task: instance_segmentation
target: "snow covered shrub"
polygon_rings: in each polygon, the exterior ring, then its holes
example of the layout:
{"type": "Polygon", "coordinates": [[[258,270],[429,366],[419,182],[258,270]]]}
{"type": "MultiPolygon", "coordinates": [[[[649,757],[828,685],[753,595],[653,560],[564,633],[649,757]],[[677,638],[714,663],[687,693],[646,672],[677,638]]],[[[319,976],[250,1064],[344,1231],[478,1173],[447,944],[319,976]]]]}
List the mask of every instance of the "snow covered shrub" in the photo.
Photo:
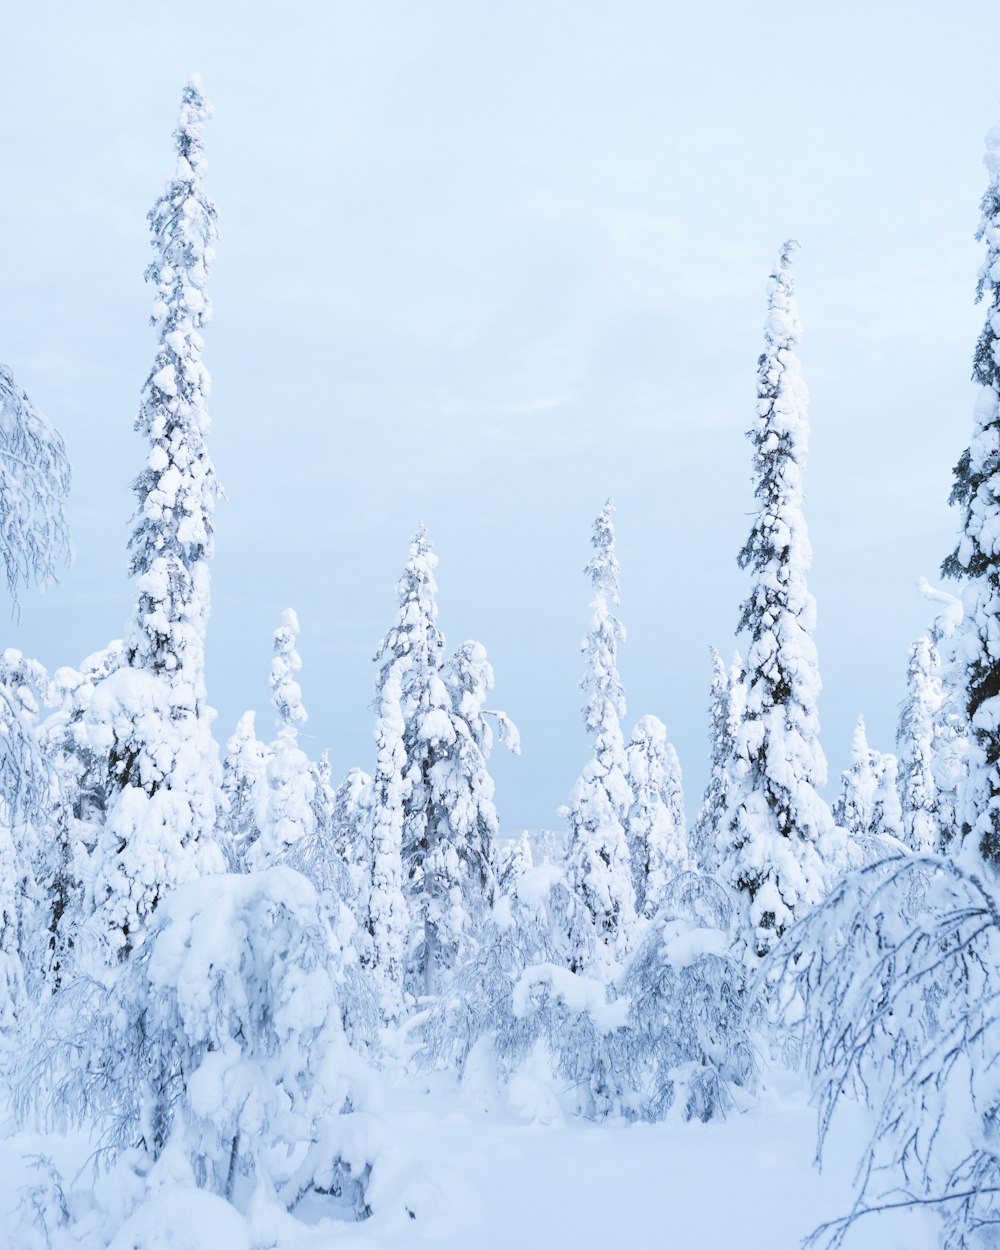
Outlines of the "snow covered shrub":
{"type": "Polygon", "coordinates": [[[346,987],[343,965],[352,955],[338,950],[313,888],[300,874],[281,866],[259,874],[218,876],[178,886],[159,907],[147,939],[115,977],[75,979],[42,1014],[38,1048],[29,1048],[17,1086],[22,1113],[34,1108],[50,1123],[96,1123],[105,1160],[115,1171],[117,1188],[132,1187],[135,1206],[180,1168],[192,1183],[246,1210],[251,1203],[292,1211],[306,1193],[338,1196],[360,1217],[366,1210],[366,1183],[375,1158],[373,1123],[363,1109],[371,1089],[371,1072],[348,1044],[343,1025],[346,987]]]}
{"type": "Polygon", "coordinates": [[[812,1241],[838,1247],[855,1221],[869,1212],[899,1205],[936,1205],[942,1217],[944,1250],[971,1250],[996,1243],[984,1231],[1000,1222],[1000,1072],[1000,1008],[995,987],[1000,976],[1000,897],[974,857],[965,868],[944,857],[907,855],[864,868],[841,880],[827,901],[796,924],[772,959],[768,977],[779,993],[782,1009],[802,1030],[806,1063],[820,1107],[820,1150],[844,1093],[864,1100],[874,1113],[874,1126],[861,1167],[859,1192],[852,1212],[814,1232],[812,1241]]]}
{"type": "Polygon", "coordinates": [[[732,904],[721,885],[695,872],[680,873],[669,885],[661,912],[647,926],[634,954],[615,976],[590,976],[552,959],[553,945],[541,919],[547,914],[558,916],[563,902],[574,899],[554,865],[543,865],[523,875],[522,895],[501,898],[484,932],[476,959],[461,970],[452,988],[417,1026],[418,1061],[427,1066],[451,1067],[464,1077],[474,1048],[486,1045],[496,1079],[508,1088],[526,1071],[552,1085],[571,1112],[590,1118],[618,1115],[656,1121],[676,1106],[682,1118],[712,1119],[738,1101],[738,1090],[753,1090],[756,1072],[754,1029],[756,1009],[748,1006],[749,972],[733,951],[732,904]]]}
{"type": "Polygon", "coordinates": [[[627,966],[619,990],[629,1007],[617,1060],[633,1096],[626,1112],[648,1120],[660,1119],[675,1104],[684,1118],[708,1121],[733,1106],[736,1090],[752,1091],[756,1075],[753,1010],[748,1009],[750,973],[732,948],[733,908],[726,891],[710,877],[691,871],[679,874],[670,883],[661,908],[627,966]]]}

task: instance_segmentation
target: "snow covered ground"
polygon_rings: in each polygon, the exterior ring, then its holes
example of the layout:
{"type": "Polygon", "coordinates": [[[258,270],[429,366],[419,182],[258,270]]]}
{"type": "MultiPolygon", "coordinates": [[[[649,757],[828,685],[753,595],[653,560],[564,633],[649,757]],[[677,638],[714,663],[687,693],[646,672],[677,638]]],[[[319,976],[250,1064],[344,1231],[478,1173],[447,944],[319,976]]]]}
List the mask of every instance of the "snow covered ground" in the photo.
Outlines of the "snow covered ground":
{"type": "MultiPolygon", "coordinates": [[[[449,1077],[426,1081],[408,1080],[389,1091],[385,1116],[400,1147],[385,1183],[384,1205],[365,1223],[330,1220],[319,1205],[298,1212],[302,1222],[252,1219],[243,1225],[219,1199],[190,1190],[166,1190],[114,1243],[114,1250],[238,1250],[276,1246],[281,1250],[396,1250],[429,1244],[441,1250],[507,1250],[664,1247],[668,1250],[793,1250],[818,1223],[850,1209],[852,1173],[864,1129],[861,1113],[849,1107],[834,1136],[822,1173],[814,1169],[815,1114],[791,1080],[783,1091],[769,1089],[752,1110],[713,1123],[599,1124],[562,1118],[549,1091],[526,1083],[513,1091],[519,1112],[496,1105],[487,1111],[482,1089],[456,1091],[449,1077]],[[407,1195],[414,1195],[416,1219],[406,1213],[407,1195]]],[[[932,1250],[938,1243],[934,1219],[919,1211],[867,1217],[857,1224],[846,1242],[847,1250],[932,1250]]],[[[45,1151],[65,1167],[86,1157],[85,1141],[20,1134],[0,1145],[3,1206],[10,1211],[31,1172],[28,1157],[45,1151]]]]}

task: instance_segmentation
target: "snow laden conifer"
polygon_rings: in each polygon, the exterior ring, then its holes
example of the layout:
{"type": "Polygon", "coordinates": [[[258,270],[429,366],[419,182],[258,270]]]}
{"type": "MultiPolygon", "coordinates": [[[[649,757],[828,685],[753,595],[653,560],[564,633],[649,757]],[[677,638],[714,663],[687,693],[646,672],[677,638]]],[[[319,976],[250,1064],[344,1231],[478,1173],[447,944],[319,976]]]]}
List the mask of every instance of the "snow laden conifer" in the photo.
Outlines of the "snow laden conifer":
{"type": "Polygon", "coordinates": [[[431,771],[442,742],[453,732],[447,713],[448,695],[439,673],[445,644],[437,625],[435,568],[438,562],[422,524],[411,542],[409,556],[397,587],[397,619],[385,636],[375,658],[377,666],[375,709],[380,721],[375,732],[380,762],[376,766],[373,819],[385,834],[396,825],[398,813],[385,811],[382,805],[390,800],[401,807],[400,847],[403,888],[413,934],[406,934],[412,987],[423,989],[426,898],[425,861],[429,852],[428,821],[432,805],[431,771]],[[380,775],[381,765],[394,766],[398,758],[401,776],[380,775]],[[387,682],[399,689],[384,698],[387,682]],[[393,742],[398,729],[401,756],[393,742]]]}
{"type": "Polygon", "coordinates": [[[253,845],[257,842],[266,819],[267,801],[267,772],[270,748],[256,737],[255,712],[247,711],[240,719],[228,742],[223,762],[223,790],[226,800],[228,841],[224,848],[227,859],[233,867],[244,864],[253,845]]]}
{"type": "Polygon", "coordinates": [[[654,915],[663,901],[669,881],[687,865],[688,853],[679,764],[676,752],[668,741],[666,728],[656,716],[646,715],[636,724],[626,751],[628,786],[632,800],[627,815],[627,833],[636,906],[638,913],[648,918],[654,915]]]}
{"type": "Polygon", "coordinates": [[[931,649],[931,671],[940,678],[941,698],[934,716],[932,765],[938,805],[939,850],[956,852],[961,848],[964,832],[964,813],[967,809],[966,790],[969,783],[969,728],[965,710],[965,659],[962,649],[964,638],[962,600],[931,585],[921,577],[917,584],[924,597],[938,606],[928,633],[931,649]]]}
{"type": "Polygon", "coordinates": [[[497,887],[494,847],[500,827],[493,799],[494,785],[486,765],[493,746],[493,730],[487,717],[497,719],[503,744],[516,753],[520,751],[518,732],[505,714],[485,708],[485,700],[494,683],[494,675],[484,647],[476,641],[465,642],[445,664],[440,674],[448,695],[447,730],[442,722],[434,760],[429,772],[429,801],[427,821],[427,852],[418,899],[424,916],[423,967],[425,993],[440,991],[444,977],[471,954],[475,938],[492,910],[497,887]]]}
{"type": "Polygon", "coordinates": [[[249,851],[247,862],[252,869],[258,870],[276,864],[301,837],[313,835],[315,823],[314,805],[316,782],[307,757],[298,744],[298,729],[308,720],[296,675],[303,667],[296,646],[299,629],[297,614],[286,608],[274,636],[274,651],[269,679],[276,716],[277,735],[271,747],[267,764],[267,797],[265,813],[260,836],[249,851]]]}
{"type": "Polygon", "coordinates": [[[736,732],[734,785],[724,829],[725,851],[722,875],[743,895],[747,908],[747,942],[750,951],[763,956],[800,911],[821,899],[829,869],[842,858],[829,811],[816,789],[826,780],[826,761],[820,744],[817,705],[820,682],[814,642],[815,604],[805,582],[811,554],[803,510],[803,476],[807,446],[807,393],[795,352],[800,332],[791,268],[793,243],[786,243],[770,281],[764,351],[758,363],[758,413],[750,432],[758,509],[750,535],[739,556],[740,567],[751,572],[751,588],[742,608],[738,629],[749,632],[744,704],[736,732]]]}
{"type": "Polygon", "coordinates": [[[702,871],[710,874],[716,871],[719,859],[718,838],[729,806],[734,761],[736,728],[740,716],[741,674],[742,661],[738,654],[728,670],[718,651],[713,646],[710,650],[713,673],[709,702],[709,725],[710,767],[709,778],[698,814],[689,835],[689,848],[694,861],[702,871]]]}
{"type": "Polygon", "coordinates": [[[909,652],[907,675],[907,695],[901,706],[897,732],[897,747],[899,754],[899,783],[902,814],[903,839],[913,852],[925,853],[937,850],[941,842],[939,820],[937,788],[934,775],[934,737],[935,719],[942,702],[941,682],[930,638],[924,635],[913,644],[909,652]]]}
{"type": "Polygon", "coordinates": [[[986,862],[1000,867],[1000,651],[996,642],[1000,628],[1000,497],[997,474],[1000,467],[1000,123],[987,136],[985,160],[989,175],[977,238],[985,244],[986,254],[979,276],[976,299],[986,304],[987,316],[974,353],[972,380],[978,385],[972,440],[956,465],[951,501],[963,511],[962,532],[958,545],[942,564],[943,575],[963,579],[964,620],[961,626],[965,711],[969,726],[969,787],[964,821],[986,862]]]}
{"type": "MultiPolygon", "coordinates": [[[[627,779],[627,764],[621,721],[626,712],[624,692],[617,668],[617,647],[625,636],[624,626],[613,611],[619,602],[620,568],[615,552],[613,502],[609,499],[595,520],[592,537],[594,555],[585,570],[594,587],[590,628],[581,648],[587,662],[581,687],[585,695],[583,720],[594,741],[593,754],[576,784],[567,811],[570,833],[567,872],[570,887],[582,903],[597,938],[596,954],[603,963],[619,961],[627,951],[635,916],[636,904],[625,824],[632,801],[627,779]]],[[[586,961],[583,949],[574,963],[586,961]]]]}
{"type": "Polygon", "coordinates": [[[849,860],[855,866],[861,866],[901,850],[902,816],[897,787],[897,762],[894,756],[876,751],[869,746],[864,718],[859,715],[852,738],[851,766],[842,773],[840,794],[833,807],[833,817],[837,825],[847,833],[849,860]]]}
{"type": "Polygon", "coordinates": [[[364,963],[371,972],[383,1016],[390,1021],[400,1018],[404,1003],[404,974],[409,915],[403,892],[404,771],[406,763],[400,670],[402,661],[396,660],[380,673],[375,734],[376,761],[371,790],[370,829],[370,883],[367,900],[367,944],[364,953],[364,963]]]}
{"type": "Polygon", "coordinates": [[[158,336],[156,355],[144,387],[136,427],[149,441],[149,455],[135,483],[137,502],[130,542],[132,575],[136,578],[138,601],[124,638],[126,664],[97,689],[89,707],[89,722],[95,746],[107,751],[109,796],[106,822],[96,853],[91,899],[113,951],[123,955],[137,944],[162,896],[177,883],[223,868],[214,833],[220,805],[219,771],[204,683],[204,640],[209,607],[209,573],[217,483],[207,447],[209,375],[203,363],[201,330],[211,311],[206,286],[216,234],[216,211],[204,188],[205,161],[201,130],[210,108],[195,78],[185,87],[175,139],[176,174],[149,214],[154,258],[145,274],[155,291],[152,321],[158,336]]]}

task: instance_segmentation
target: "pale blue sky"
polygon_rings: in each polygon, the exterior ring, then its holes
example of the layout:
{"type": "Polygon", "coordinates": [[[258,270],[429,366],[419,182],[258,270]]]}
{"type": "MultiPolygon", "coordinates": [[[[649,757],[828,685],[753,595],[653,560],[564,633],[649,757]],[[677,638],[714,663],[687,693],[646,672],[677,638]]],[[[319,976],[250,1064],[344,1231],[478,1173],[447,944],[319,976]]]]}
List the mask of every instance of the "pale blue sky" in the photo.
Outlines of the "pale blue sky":
{"type": "Polygon", "coordinates": [[[205,137],[221,227],[206,359],[214,378],[212,454],[230,500],[219,507],[208,683],[223,743],[242,709],[257,705],[262,735],[271,727],[266,684],[271,634],[285,605],[299,611],[311,753],[329,746],[335,775],[371,763],[371,656],[394,611],[394,584],[416,523],[425,520],[440,558],[440,622],[450,644],[480,638],[497,668],[496,700],[522,727],[524,758],[494,761],[503,826],[551,824],[587,755],[576,684],[589,595],[583,575],[592,518],[608,493],[616,499],[627,643],[620,657],[632,721],[648,711],[662,716],[682,758],[692,814],[705,776],[709,643],[729,654],[745,580],[734,564],[753,511],[748,443],[767,276],[782,239],[797,236],[803,367],[813,398],[807,513],[814,550],[824,741],[834,775],[845,765],[854,717],[866,714],[873,746],[891,750],[909,643],[929,617],[913,582],[936,574],[959,519],[946,506],[951,470],[971,431],[969,363],[981,316],[971,302],[981,251],[972,239],[983,185],[982,135],[1000,113],[994,50],[1000,46],[1000,8],[994,3],[803,6],[644,2],[111,4],[22,4],[5,15],[0,120],[6,190],[0,200],[0,356],[66,437],[76,474],[71,514],[78,559],[60,589],[25,598],[22,619],[2,636],[51,666],[76,662],[120,633],[133,598],[124,561],[133,476],[144,453],[131,427],[153,346],[142,274],[148,252],[145,214],[172,170],[170,136],[184,80],[197,69],[217,110],[205,137]]]}

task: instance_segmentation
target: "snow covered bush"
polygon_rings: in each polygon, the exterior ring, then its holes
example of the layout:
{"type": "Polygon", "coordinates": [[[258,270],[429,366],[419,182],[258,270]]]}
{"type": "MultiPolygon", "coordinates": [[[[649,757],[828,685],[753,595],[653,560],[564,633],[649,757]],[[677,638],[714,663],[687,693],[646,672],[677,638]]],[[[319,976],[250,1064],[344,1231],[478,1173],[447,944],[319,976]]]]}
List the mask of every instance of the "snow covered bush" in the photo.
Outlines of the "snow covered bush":
{"type": "Polygon", "coordinates": [[[460,971],[452,988],[416,1026],[422,1064],[453,1068],[462,1078],[476,1053],[477,1074],[484,1064],[514,1099],[522,1077],[547,1087],[551,1101],[590,1119],[614,1115],[656,1121],[673,1112],[683,1118],[714,1119],[753,1093],[757,1068],[755,1037],[759,1011],[749,993],[750,974],[733,943],[733,903],[719,884],[696,872],[681,872],[667,885],[663,906],[623,968],[594,977],[552,959],[555,949],[543,919],[559,918],[567,892],[558,869],[545,864],[524,874],[518,894],[502,898],[494,909],[475,960],[460,971]]]}
{"type": "Polygon", "coordinates": [[[733,904],[717,881],[691,870],[674,876],[668,887],[662,906],[628,964],[618,988],[628,1005],[625,1031],[621,1034],[617,1066],[624,1071],[631,1098],[628,1114],[650,1120],[660,1119],[675,1105],[683,1119],[709,1120],[721,1116],[754,1091],[758,1064],[755,1040],[757,1017],[750,998],[751,976],[733,942],[733,904]]]}
{"type": "MultiPolygon", "coordinates": [[[[159,906],[147,940],[117,975],[78,976],[39,1014],[35,1045],[25,1050],[17,1086],[21,1115],[36,1112],[48,1125],[96,1124],[104,1163],[114,1171],[114,1185],[134,1207],[176,1175],[246,1211],[256,1204],[292,1211],[306,1194],[329,1195],[361,1217],[366,1211],[366,1184],[376,1159],[379,1130],[366,1109],[373,1092],[372,1072],[348,1043],[344,1028],[350,949],[339,948],[311,885],[299,874],[281,866],[256,875],[221,875],[180,886],[159,906]]],[[[74,1218],[85,1219],[86,1196],[78,1192],[68,1204],[74,1218]]]]}

